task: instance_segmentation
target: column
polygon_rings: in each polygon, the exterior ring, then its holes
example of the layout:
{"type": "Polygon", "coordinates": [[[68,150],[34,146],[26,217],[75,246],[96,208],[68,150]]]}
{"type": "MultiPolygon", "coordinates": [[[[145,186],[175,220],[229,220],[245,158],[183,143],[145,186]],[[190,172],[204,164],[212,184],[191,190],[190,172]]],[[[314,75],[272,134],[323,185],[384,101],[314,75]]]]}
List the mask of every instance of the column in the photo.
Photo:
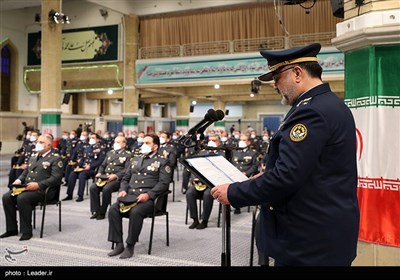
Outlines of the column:
{"type": "Polygon", "coordinates": [[[386,245],[400,247],[400,218],[392,213],[400,213],[399,193],[400,187],[400,128],[399,124],[400,116],[400,85],[399,81],[400,65],[400,1],[383,1],[373,0],[356,7],[354,1],[345,1],[345,21],[337,25],[337,37],[332,40],[333,44],[345,54],[345,102],[351,109],[356,122],[358,181],[358,197],[360,209],[360,227],[359,240],[367,242],[359,244],[360,250],[358,265],[378,265],[383,255],[387,262],[382,265],[399,265],[398,259],[392,257],[395,252],[399,254],[400,248],[388,250],[386,245]],[[368,248],[368,243],[378,244],[368,248]]]}
{"type": "Polygon", "coordinates": [[[124,48],[124,81],[123,104],[123,131],[126,137],[130,137],[133,131],[138,131],[138,125],[139,107],[138,109],[139,100],[138,93],[135,87],[136,76],[135,61],[137,60],[139,36],[138,32],[139,26],[139,20],[137,16],[131,15],[124,15],[123,23],[125,43],[124,48]]]}
{"type": "Polygon", "coordinates": [[[189,124],[190,104],[190,98],[187,96],[179,96],[176,105],[176,116],[177,114],[176,121],[176,129],[181,131],[185,135],[189,129],[189,124]]]}
{"type": "MultiPolygon", "coordinates": [[[[222,110],[225,114],[225,103],[219,100],[215,101],[214,101],[213,105],[215,110],[222,110]]],[[[214,128],[220,130],[225,130],[225,121],[221,120],[214,123],[214,128]]]]}
{"type": "Polygon", "coordinates": [[[61,12],[61,0],[42,0],[41,17],[41,45],[42,49],[41,56],[41,84],[40,103],[41,125],[41,133],[49,133],[53,135],[55,140],[54,144],[56,144],[58,139],[61,135],[60,127],[61,121],[61,74],[62,26],[48,19],[49,10],[53,9],[56,11],[61,12]]]}

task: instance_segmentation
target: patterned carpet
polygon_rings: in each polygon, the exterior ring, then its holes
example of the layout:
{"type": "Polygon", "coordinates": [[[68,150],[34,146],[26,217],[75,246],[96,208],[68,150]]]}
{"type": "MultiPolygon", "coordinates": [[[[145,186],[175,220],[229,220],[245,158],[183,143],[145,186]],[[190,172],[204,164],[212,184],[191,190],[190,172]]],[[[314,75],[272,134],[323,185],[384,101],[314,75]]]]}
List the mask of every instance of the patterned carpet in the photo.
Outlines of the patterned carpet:
{"type": "MultiPolygon", "coordinates": [[[[169,197],[168,208],[169,213],[170,241],[169,247],[166,246],[166,235],[165,216],[156,218],[153,241],[152,254],[147,254],[149,244],[151,219],[146,219],[138,242],[135,247],[134,257],[124,260],[117,257],[108,257],[107,253],[111,250],[111,243],[107,241],[108,227],[108,219],[100,220],[90,220],[89,196],[85,195],[83,202],[67,201],[62,203],[62,231],[58,232],[58,209],[54,204],[47,207],[43,238],[39,238],[42,211],[38,209],[36,216],[36,228],[33,232],[33,238],[28,241],[19,241],[19,235],[0,240],[0,267],[7,267],[70,267],[139,266],[182,267],[221,266],[221,259],[230,260],[232,266],[244,267],[249,266],[252,213],[243,208],[240,215],[231,214],[231,258],[223,258],[221,254],[228,251],[222,247],[229,241],[223,235],[222,227],[217,227],[219,205],[215,202],[212,214],[207,228],[203,230],[188,229],[189,225],[185,224],[186,206],[185,196],[181,192],[181,182],[176,179],[175,201],[172,201],[172,193],[169,197]]],[[[7,175],[10,162],[10,156],[1,156],[0,161],[0,173],[1,195],[8,190],[6,186],[8,179],[7,175]]],[[[0,216],[0,233],[5,232],[5,223],[4,210],[0,216]]],[[[126,237],[126,232],[128,220],[124,218],[124,232],[126,237]]],[[[66,187],[61,188],[61,198],[65,197],[66,187]]],[[[257,266],[257,257],[254,253],[254,265],[257,266]]],[[[77,186],[73,192],[76,199],[77,186]]],[[[116,193],[112,199],[115,201],[116,193]]]]}

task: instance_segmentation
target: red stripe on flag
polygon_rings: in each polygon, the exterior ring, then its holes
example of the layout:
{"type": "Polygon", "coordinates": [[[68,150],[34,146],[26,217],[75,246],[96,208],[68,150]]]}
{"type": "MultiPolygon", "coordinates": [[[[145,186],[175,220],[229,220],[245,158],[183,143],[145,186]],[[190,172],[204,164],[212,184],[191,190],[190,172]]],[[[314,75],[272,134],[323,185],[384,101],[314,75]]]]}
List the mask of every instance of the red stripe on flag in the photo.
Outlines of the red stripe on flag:
{"type": "Polygon", "coordinates": [[[358,180],[358,198],[360,210],[360,221],[359,240],[386,245],[395,246],[400,247],[400,179],[394,179],[359,177],[358,180]]]}

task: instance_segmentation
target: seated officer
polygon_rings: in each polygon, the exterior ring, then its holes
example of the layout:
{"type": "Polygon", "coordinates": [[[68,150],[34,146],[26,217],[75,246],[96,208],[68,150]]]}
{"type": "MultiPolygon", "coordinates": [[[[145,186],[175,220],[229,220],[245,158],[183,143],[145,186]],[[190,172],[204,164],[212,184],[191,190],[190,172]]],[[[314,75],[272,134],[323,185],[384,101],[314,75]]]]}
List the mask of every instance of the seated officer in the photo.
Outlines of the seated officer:
{"type": "Polygon", "coordinates": [[[114,256],[121,254],[120,258],[123,259],[132,257],[134,250],[134,245],[138,240],[142,227],[144,218],[148,215],[152,213],[154,206],[154,199],[160,194],[168,189],[171,176],[171,169],[166,158],[158,154],[160,144],[158,136],[153,134],[148,134],[144,137],[143,144],[140,149],[142,155],[134,156],[122,179],[120,189],[118,194],[118,198],[126,197],[128,194],[135,197],[137,204],[128,211],[122,213],[118,202],[113,204],[110,208],[108,217],[109,221],[109,228],[108,241],[116,243],[116,247],[107,255],[114,256]],[[128,235],[126,241],[127,245],[124,249],[123,238],[122,217],[129,217],[129,222],[128,235]]]}
{"type": "Polygon", "coordinates": [[[105,157],[105,153],[104,149],[100,145],[100,136],[92,132],[89,137],[89,146],[84,149],[83,158],[78,160],[78,165],[76,169],[70,174],[68,178],[68,182],[67,197],[64,198],[63,201],[72,200],[74,188],[75,188],[76,181],[79,177],[78,199],[77,197],[76,201],[79,202],[83,201],[84,189],[85,189],[86,181],[87,180],[95,175],[96,169],[100,166],[103,161],[105,157]]]}
{"type": "MultiPolygon", "coordinates": [[[[244,174],[248,177],[250,177],[258,173],[259,165],[257,158],[259,153],[254,149],[251,148],[252,141],[248,133],[240,135],[240,140],[238,144],[239,148],[232,151],[232,164],[244,174]]],[[[234,212],[236,214],[241,214],[240,208],[236,208],[234,212]]]]}
{"type": "Polygon", "coordinates": [[[2,198],[6,221],[6,232],[0,236],[2,238],[13,236],[18,234],[18,228],[16,214],[18,207],[20,226],[20,231],[22,235],[19,240],[29,240],[32,236],[32,215],[33,207],[39,202],[44,200],[45,192],[47,187],[60,185],[63,173],[63,168],[62,159],[57,150],[51,148],[53,139],[49,134],[40,135],[35,147],[36,153],[31,156],[28,162],[28,166],[18,178],[14,181],[13,185],[27,184],[25,190],[17,195],[13,195],[11,190],[4,194],[2,198]]]}
{"type": "Polygon", "coordinates": [[[114,141],[113,149],[108,152],[96,175],[97,180],[90,188],[90,205],[92,214],[91,219],[95,219],[99,220],[104,219],[108,206],[111,202],[112,193],[118,191],[120,183],[126,169],[125,167],[129,165],[132,154],[129,150],[126,149],[126,138],[122,136],[117,136],[114,141]],[[106,175],[107,179],[103,182],[100,178],[101,175],[106,175]],[[102,199],[100,204],[100,194],[102,191],[102,199]]]}
{"type": "MultiPolygon", "coordinates": [[[[189,229],[203,229],[207,227],[209,218],[211,214],[214,200],[210,193],[210,188],[199,187],[203,184],[197,182],[197,178],[193,177],[192,180],[192,186],[189,187],[186,193],[187,204],[189,208],[190,216],[193,220],[193,223],[189,227],[189,229]],[[203,200],[203,206],[202,221],[200,224],[196,200],[200,198],[204,199],[203,200]]],[[[220,154],[225,156],[225,152],[222,150],[217,150],[213,148],[221,147],[220,139],[218,135],[210,135],[208,140],[207,146],[210,150],[205,149],[200,151],[197,155],[203,155],[220,154]]]]}

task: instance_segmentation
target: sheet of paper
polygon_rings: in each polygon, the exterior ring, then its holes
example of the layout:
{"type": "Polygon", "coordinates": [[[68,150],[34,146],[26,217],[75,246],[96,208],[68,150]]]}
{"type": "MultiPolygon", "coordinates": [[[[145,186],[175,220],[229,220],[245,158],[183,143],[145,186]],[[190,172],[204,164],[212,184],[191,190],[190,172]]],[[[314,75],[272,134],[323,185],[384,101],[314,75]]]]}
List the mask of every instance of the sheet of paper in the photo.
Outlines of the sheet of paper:
{"type": "Polygon", "coordinates": [[[214,185],[218,185],[227,183],[240,182],[244,181],[249,178],[239,170],[231,163],[222,156],[205,156],[203,157],[186,158],[186,161],[214,185]]]}

